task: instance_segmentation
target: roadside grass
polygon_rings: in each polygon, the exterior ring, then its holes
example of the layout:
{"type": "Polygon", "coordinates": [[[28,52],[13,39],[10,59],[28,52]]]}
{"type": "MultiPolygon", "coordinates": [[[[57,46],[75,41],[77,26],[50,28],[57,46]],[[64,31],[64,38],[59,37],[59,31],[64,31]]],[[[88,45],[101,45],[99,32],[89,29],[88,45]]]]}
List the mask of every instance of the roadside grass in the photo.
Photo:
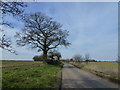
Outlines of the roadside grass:
{"type": "Polygon", "coordinates": [[[2,65],[2,60],[0,60],[0,65],[2,65]]]}
{"type": "Polygon", "coordinates": [[[85,68],[81,68],[81,69],[92,73],[97,75],[98,76],[108,79],[116,83],[119,83],[120,85],[120,76],[112,75],[102,72],[98,71],[85,68]]]}
{"type": "Polygon", "coordinates": [[[2,70],[0,70],[0,89],[2,89],[2,70]]]}
{"type": "Polygon", "coordinates": [[[57,80],[58,80],[58,73],[60,72],[61,68],[61,67],[59,64],[58,66],[52,65],[46,65],[48,64],[41,66],[32,66],[19,68],[11,69],[7,69],[2,71],[2,88],[59,88],[57,80]]]}
{"type": "Polygon", "coordinates": [[[118,76],[118,63],[116,62],[91,62],[85,63],[87,62],[84,62],[80,63],[70,63],[77,67],[81,69],[92,73],[104,78],[106,78],[114,82],[119,83],[120,83],[120,76],[118,76]]]}
{"type": "Polygon", "coordinates": [[[9,66],[15,66],[20,65],[33,64],[40,64],[44,62],[40,61],[13,61],[3,60],[2,63],[2,67],[9,66]]]}
{"type": "Polygon", "coordinates": [[[80,65],[84,65],[84,68],[93,70],[102,72],[108,74],[118,76],[118,63],[114,62],[89,62],[87,65],[84,61],[84,63],[80,63],[80,65]]]}
{"type": "MultiPolygon", "coordinates": [[[[2,70],[0,70],[0,80],[2,78],[2,70]]],[[[2,61],[0,61],[0,67],[2,67],[2,61]]],[[[1,82],[2,81],[0,81],[0,82],[1,82]]]]}

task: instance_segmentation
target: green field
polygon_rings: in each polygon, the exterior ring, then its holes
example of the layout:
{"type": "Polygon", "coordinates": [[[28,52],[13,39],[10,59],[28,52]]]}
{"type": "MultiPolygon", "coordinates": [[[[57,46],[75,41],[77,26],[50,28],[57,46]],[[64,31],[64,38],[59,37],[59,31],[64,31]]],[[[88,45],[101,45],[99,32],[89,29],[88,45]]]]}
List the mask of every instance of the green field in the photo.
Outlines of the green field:
{"type": "Polygon", "coordinates": [[[39,64],[43,63],[39,61],[13,61],[3,60],[2,63],[2,67],[9,66],[15,66],[20,65],[33,64],[37,64],[41,63],[39,64]]]}
{"type": "MultiPolygon", "coordinates": [[[[19,68],[9,69],[2,70],[2,88],[59,88],[59,84],[58,81],[60,77],[60,73],[61,67],[59,64],[58,66],[45,64],[46,65],[38,66],[31,66],[19,68]]],[[[4,66],[9,65],[21,65],[23,61],[11,61],[9,62],[3,62],[3,64],[4,66]],[[9,64],[6,64],[7,63],[9,64]]],[[[33,63],[32,62],[24,62],[28,64],[28,63],[32,64],[33,63]]],[[[37,62],[33,62],[34,63],[38,63],[37,62]]]]}

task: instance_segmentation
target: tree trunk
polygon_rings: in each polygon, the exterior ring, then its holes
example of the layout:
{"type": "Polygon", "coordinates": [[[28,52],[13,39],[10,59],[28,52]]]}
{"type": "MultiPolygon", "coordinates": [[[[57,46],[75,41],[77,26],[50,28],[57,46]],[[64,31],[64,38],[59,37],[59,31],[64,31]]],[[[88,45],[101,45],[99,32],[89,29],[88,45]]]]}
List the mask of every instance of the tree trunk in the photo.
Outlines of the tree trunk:
{"type": "Polygon", "coordinates": [[[59,55],[58,57],[57,57],[59,61],[60,59],[59,55]]]}
{"type": "Polygon", "coordinates": [[[47,60],[47,51],[45,49],[43,52],[43,56],[45,63],[47,60]]]}

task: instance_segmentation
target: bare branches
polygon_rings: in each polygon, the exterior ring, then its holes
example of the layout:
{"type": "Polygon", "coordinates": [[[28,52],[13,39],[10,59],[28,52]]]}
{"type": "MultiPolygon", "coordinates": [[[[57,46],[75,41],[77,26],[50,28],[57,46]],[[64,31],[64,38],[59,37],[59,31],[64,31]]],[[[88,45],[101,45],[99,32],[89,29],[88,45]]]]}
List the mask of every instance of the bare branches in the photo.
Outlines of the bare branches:
{"type": "MultiPolygon", "coordinates": [[[[14,27],[11,25],[12,24],[4,20],[4,17],[7,15],[18,16],[22,15],[22,14],[24,10],[23,8],[27,6],[22,2],[0,2],[0,7],[1,5],[0,9],[1,13],[0,19],[1,17],[0,24],[1,27],[3,26],[2,25],[8,26],[12,28],[14,27]]],[[[12,44],[10,39],[6,38],[6,37],[4,34],[1,39],[0,37],[0,48],[1,48],[8,51],[12,53],[15,53],[16,55],[16,51],[12,49],[12,44]]],[[[2,27],[1,29],[0,32],[4,31],[3,29],[2,31],[2,27]]]]}
{"type": "Polygon", "coordinates": [[[38,51],[42,50],[44,54],[48,54],[46,53],[51,49],[57,48],[59,45],[68,46],[70,43],[67,41],[68,31],[61,29],[62,25],[61,24],[57,22],[52,20],[53,19],[47,16],[44,16],[46,15],[39,12],[37,13],[24,15],[23,17],[24,27],[22,33],[17,33],[17,35],[16,35],[18,39],[17,42],[18,45],[23,46],[27,46],[29,45],[32,49],[33,47],[33,46],[39,49],[38,50],[38,51]]]}
{"type": "Polygon", "coordinates": [[[26,6],[23,2],[0,2],[0,6],[1,6],[0,10],[2,10],[2,14],[6,15],[9,14],[10,16],[10,14],[14,15],[18,15],[22,13],[23,13],[24,9],[23,11],[23,7],[27,7],[26,6]]]}
{"type": "Polygon", "coordinates": [[[85,55],[85,60],[90,60],[90,54],[88,53],[86,54],[85,55]]]}
{"type": "Polygon", "coordinates": [[[83,59],[82,55],[80,55],[78,54],[74,56],[73,59],[75,61],[79,62],[83,60],[83,59]]]}
{"type": "Polygon", "coordinates": [[[0,47],[8,51],[17,55],[16,51],[14,50],[13,49],[11,45],[11,40],[5,37],[5,36],[4,34],[2,38],[0,38],[0,47]]]}
{"type": "Polygon", "coordinates": [[[6,25],[12,27],[14,26],[11,26],[11,23],[9,23],[5,21],[4,22],[4,17],[7,15],[20,16],[23,14],[24,10],[23,8],[27,6],[27,5],[22,2],[0,2],[0,6],[1,6],[0,10],[2,14],[2,18],[1,16],[2,22],[0,22],[0,25],[6,25]]]}

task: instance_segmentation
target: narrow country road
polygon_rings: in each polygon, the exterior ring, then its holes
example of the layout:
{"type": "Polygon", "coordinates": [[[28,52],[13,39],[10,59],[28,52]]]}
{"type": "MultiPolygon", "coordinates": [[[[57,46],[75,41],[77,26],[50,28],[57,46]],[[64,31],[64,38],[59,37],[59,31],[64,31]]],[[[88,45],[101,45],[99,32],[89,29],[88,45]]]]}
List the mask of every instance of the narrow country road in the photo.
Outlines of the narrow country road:
{"type": "Polygon", "coordinates": [[[70,64],[66,63],[65,62],[62,70],[62,88],[118,88],[118,85],[106,80],[99,77],[95,75],[88,72],[86,72],[77,68],[70,64]]]}

